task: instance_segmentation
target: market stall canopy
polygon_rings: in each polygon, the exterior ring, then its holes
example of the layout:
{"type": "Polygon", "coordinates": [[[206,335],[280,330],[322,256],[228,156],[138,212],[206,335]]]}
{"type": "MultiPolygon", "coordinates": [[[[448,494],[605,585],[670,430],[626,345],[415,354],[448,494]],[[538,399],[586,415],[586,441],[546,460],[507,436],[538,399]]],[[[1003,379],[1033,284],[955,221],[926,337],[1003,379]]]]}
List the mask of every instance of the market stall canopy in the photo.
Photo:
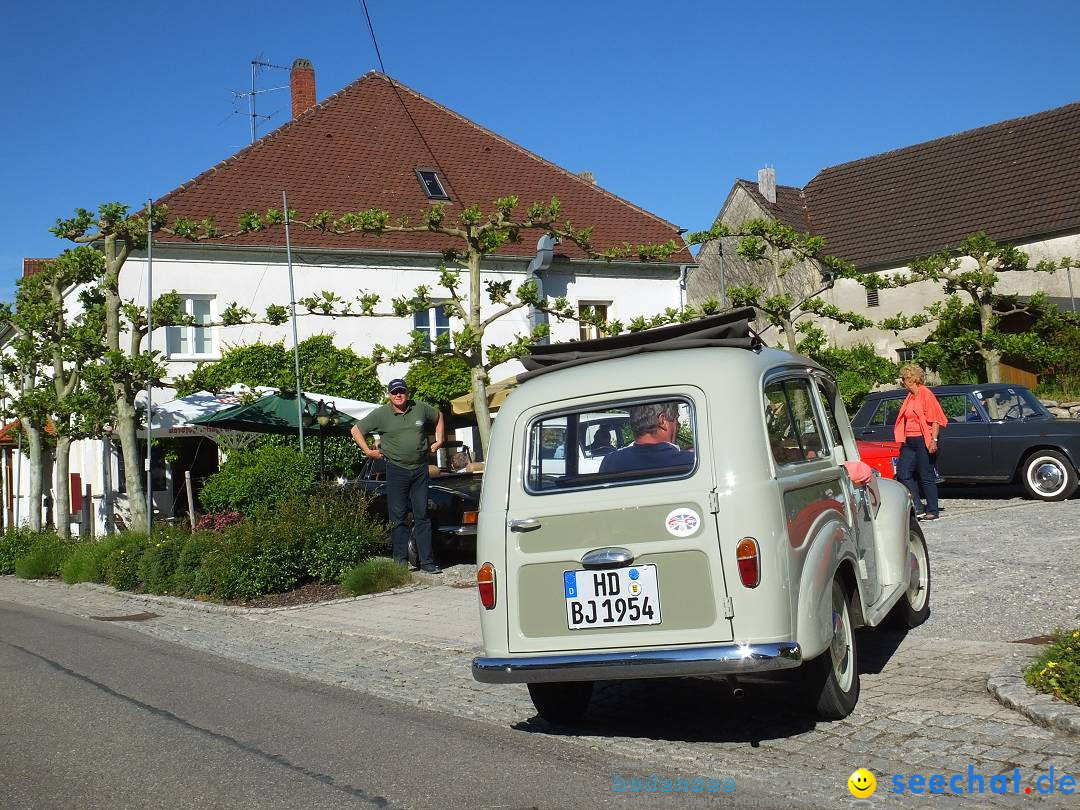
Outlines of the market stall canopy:
{"type": "MultiPolygon", "coordinates": [[[[504,380],[490,384],[487,388],[487,395],[488,407],[490,411],[498,410],[517,384],[517,378],[509,378],[504,380]]],[[[466,394],[453,399],[450,403],[452,414],[456,416],[467,416],[473,414],[473,395],[471,391],[466,394]]]]}
{"type": "MultiPolygon", "coordinates": [[[[198,417],[192,420],[193,425],[256,433],[292,434],[299,431],[297,396],[294,392],[265,393],[257,399],[198,417]]],[[[305,432],[334,436],[346,436],[358,419],[378,406],[353,400],[341,400],[307,392],[301,392],[305,432]]]]}

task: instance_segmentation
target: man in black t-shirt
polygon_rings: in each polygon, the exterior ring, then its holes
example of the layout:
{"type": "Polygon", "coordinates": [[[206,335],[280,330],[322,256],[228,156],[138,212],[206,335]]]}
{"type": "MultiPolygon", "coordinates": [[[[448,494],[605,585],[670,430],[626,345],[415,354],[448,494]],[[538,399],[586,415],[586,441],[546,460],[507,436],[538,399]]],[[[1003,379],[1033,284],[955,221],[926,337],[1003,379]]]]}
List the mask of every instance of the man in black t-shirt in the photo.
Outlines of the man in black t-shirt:
{"type": "Polygon", "coordinates": [[[694,462],[694,452],[681,450],[675,442],[679,426],[679,407],[677,402],[661,402],[629,407],[630,425],[635,437],[634,443],[605,456],[599,470],[600,474],[673,467],[691,467],[694,462]]]}

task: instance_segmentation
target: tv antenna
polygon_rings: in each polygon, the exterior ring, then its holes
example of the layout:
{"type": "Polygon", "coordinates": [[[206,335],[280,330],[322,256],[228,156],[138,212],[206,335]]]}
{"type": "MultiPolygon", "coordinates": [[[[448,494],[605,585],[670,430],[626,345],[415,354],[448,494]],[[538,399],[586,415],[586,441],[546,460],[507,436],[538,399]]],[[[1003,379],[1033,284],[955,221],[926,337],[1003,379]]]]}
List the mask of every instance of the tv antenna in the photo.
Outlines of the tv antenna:
{"type": "Polygon", "coordinates": [[[234,101],[247,98],[248,104],[248,116],[250,120],[250,142],[254,143],[257,137],[257,123],[258,119],[269,120],[277,113],[263,114],[257,114],[257,96],[264,93],[286,89],[289,85],[260,89],[256,89],[256,78],[258,73],[265,69],[289,70],[289,68],[264,61],[260,56],[250,60],[250,90],[246,92],[233,91],[234,101]]]}

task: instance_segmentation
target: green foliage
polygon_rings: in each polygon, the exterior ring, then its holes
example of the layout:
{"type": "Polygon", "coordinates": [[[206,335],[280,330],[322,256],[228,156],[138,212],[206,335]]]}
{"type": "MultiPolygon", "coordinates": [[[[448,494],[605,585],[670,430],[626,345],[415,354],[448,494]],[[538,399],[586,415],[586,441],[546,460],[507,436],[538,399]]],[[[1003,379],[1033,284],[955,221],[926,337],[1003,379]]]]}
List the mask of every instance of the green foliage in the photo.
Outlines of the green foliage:
{"type": "Polygon", "coordinates": [[[829,370],[835,377],[846,407],[850,413],[854,413],[870,391],[881,385],[896,385],[900,365],[878,355],[870,344],[861,344],[848,348],[828,347],[825,332],[815,325],[804,323],[797,328],[802,337],[798,345],[798,351],[816,361],[829,370]]]}
{"type": "Polygon", "coordinates": [[[232,452],[220,471],[207,479],[200,496],[204,508],[209,511],[236,511],[250,518],[271,514],[280,502],[307,495],[314,484],[316,473],[313,461],[308,457],[301,456],[297,450],[284,446],[265,445],[255,448],[232,452]]]}
{"type": "Polygon", "coordinates": [[[15,560],[14,573],[19,577],[25,579],[37,579],[58,576],[65,561],[73,550],[73,545],[65,542],[53,532],[44,532],[34,537],[27,552],[15,560]]]}
{"type": "Polygon", "coordinates": [[[139,573],[141,558],[148,545],[147,536],[136,533],[126,533],[118,536],[116,544],[103,559],[101,565],[103,582],[118,590],[134,591],[140,583],[139,573]]]}
{"type": "Polygon", "coordinates": [[[194,591],[229,600],[249,600],[268,593],[290,590],[303,581],[303,546],[297,539],[275,531],[263,531],[260,526],[249,522],[231,528],[211,545],[203,559],[194,579],[194,591]]]}
{"type": "Polygon", "coordinates": [[[404,378],[415,398],[437,407],[441,407],[457,397],[468,393],[471,389],[471,377],[467,363],[459,356],[447,354],[434,354],[417,360],[411,365],[404,378]]]}
{"type": "Polygon", "coordinates": [[[1025,670],[1024,678],[1027,683],[1038,691],[1052,695],[1068,703],[1080,706],[1080,628],[1071,632],[1060,630],[1055,634],[1054,641],[1038,659],[1025,670]]]}
{"type": "Polygon", "coordinates": [[[196,588],[195,578],[203,560],[215,545],[216,541],[216,534],[197,532],[185,539],[178,555],[176,566],[173,573],[173,592],[180,595],[201,593],[196,588]]]}
{"type": "MultiPolygon", "coordinates": [[[[198,365],[190,375],[178,378],[175,385],[179,396],[183,397],[200,390],[220,391],[236,384],[251,386],[270,386],[289,391],[295,390],[296,384],[293,352],[282,343],[270,344],[258,343],[228,348],[219,361],[198,365]]],[[[359,356],[350,348],[337,348],[331,335],[315,335],[299,343],[302,389],[333,396],[366,401],[382,401],[383,389],[368,359],[359,356]]]]}
{"type": "Polygon", "coordinates": [[[187,537],[186,533],[173,529],[163,529],[156,532],[152,542],[148,544],[139,561],[138,574],[145,592],[157,594],[173,593],[174,583],[173,578],[187,537]]]}
{"type": "Polygon", "coordinates": [[[16,529],[7,529],[0,538],[0,575],[9,575],[15,573],[15,564],[18,559],[29,553],[37,534],[24,527],[16,529]]]}
{"type": "Polygon", "coordinates": [[[408,584],[413,580],[409,571],[402,565],[390,558],[376,557],[365,561],[347,572],[341,582],[346,591],[355,596],[385,591],[408,584]]]}
{"type": "Polygon", "coordinates": [[[363,491],[330,485],[321,487],[307,501],[301,530],[304,543],[304,566],[307,576],[318,581],[339,581],[343,574],[359,562],[386,548],[386,526],[370,515],[369,500],[363,491]]]}
{"type": "Polygon", "coordinates": [[[62,566],[61,575],[64,582],[68,584],[75,584],[83,582],[104,582],[103,563],[107,556],[120,546],[121,538],[118,534],[98,541],[86,541],[78,544],[62,566]]]}

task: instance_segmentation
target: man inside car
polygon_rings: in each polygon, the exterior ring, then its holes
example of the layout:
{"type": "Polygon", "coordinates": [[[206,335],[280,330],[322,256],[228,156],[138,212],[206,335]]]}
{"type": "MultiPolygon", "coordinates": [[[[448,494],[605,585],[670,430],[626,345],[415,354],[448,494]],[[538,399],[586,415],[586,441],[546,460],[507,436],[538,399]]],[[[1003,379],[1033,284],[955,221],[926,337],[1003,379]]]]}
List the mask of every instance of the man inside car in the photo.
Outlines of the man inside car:
{"type": "Polygon", "coordinates": [[[681,450],[676,442],[679,426],[679,406],[677,402],[661,402],[629,406],[630,426],[634,435],[634,443],[605,455],[598,472],[602,474],[677,467],[691,467],[694,462],[694,452],[681,450]]]}

